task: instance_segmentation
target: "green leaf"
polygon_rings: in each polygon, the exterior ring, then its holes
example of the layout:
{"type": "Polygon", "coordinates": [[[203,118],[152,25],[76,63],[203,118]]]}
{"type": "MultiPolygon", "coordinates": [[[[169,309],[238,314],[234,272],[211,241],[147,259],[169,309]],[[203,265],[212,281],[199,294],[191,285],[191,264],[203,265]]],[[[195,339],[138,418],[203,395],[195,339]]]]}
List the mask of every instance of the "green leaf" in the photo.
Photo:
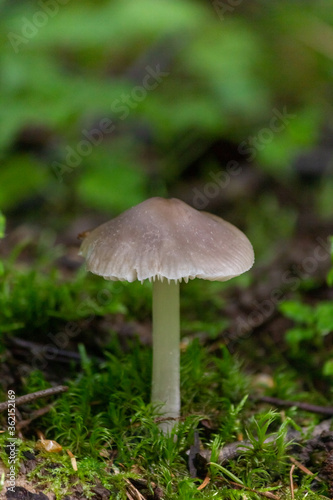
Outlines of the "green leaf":
{"type": "MultiPolygon", "coordinates": [[[[47,27],[39,29],[35,36],[31,39],[30,43],[33,48],[43,48],[56,45],[65,47],[69,49],[79,49],[92,47],[96,50],[107,46],[112,47],[113,51],[119,47],[127,47],[139,40],[146,38],[166,36],[178,31],[180,34],[200,26],[204,19],[209,19],[207,11],[200,6],[187,1],[173,0],[161,0],[157,3],[152,0],[142,0],[138,2],[126,2],[119,0],[110,2],[97,2],[91,5],[80,4],[79,9],[75,2],[60,8],[58,14],[48,21],[47,27]]],[[[19,11],[17,16],[13,19],[8,27],[15,31],[19,31],[22,20],[19,11]]],[[[34,13],[33,6],[27,16],[32,17],[34,13]]]]}
{"type": "Polygon", "coordinates": [[[333,376],[333,359],[331,360],[326,361],[323,367],[323,375],[328,376],[333,376]]]}
{"type": "Polygon", "coordinates": [[[227,469],[224,467],[218,464],[210,462],[211,463],[207,464],[218,469],[219,470],[226,476],[233,481],[241,485],[244,485],[244,483],[236,476],[227,469]]]}
{"type": "Polygon", "coordinates": [[[309,305],[296,301],[284,301],[280,306],[280,311],[288,318],[300,323],[309,324],[313,323],[314,317],[314,313],[313,309],[309,305]]]}
{"type": "Polygon", "coordinates": [[[0,212],[0,238],[3,238],[5,235],[5,221],[6,221],[5,217],[1,211],[0,212]]]}
{"type": "Polygon", "coordinates": [[[333,331],[333,302],[322,302],[316,306],[315,310],[315,314],[316,324],[318,329],[323,336],[333,331]]]}
{"type": "Polygon", "coordinates": [[[294,347],[296,347],[303,341],[307,340],[311,340],[315,337],[316,333],[314,329],[312,328],[308,328],[296,327],[287,331],[285,338],[288,344],[294,347]]]}

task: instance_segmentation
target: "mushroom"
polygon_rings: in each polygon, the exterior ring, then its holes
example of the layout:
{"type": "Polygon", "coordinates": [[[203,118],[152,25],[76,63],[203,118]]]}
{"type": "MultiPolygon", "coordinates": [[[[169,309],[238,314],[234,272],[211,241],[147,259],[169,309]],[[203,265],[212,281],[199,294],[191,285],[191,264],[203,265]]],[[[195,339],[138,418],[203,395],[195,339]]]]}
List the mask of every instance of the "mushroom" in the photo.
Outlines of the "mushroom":
{"type": "Polygon", "coordinates": [[[142,283],[147,279],[153,282],[153,361],[151,402],[155,405],[160,405],[165,421],[161,425],[161,429],[167,434],[175,424],[171,421],[180,417],[180,354],[179,283],[183,280],[187,283],[189,279],[199,278],[207,280],[226,281],[245,272],[252,267],[254,260],[253,248],[246,236],[236,227],[217,216],[196,210],[180,200],[154,197],[134,206],[110,221],[103,224],[90,232],[81,245],[80,254],[85,257],[88,270],[109,280],[131,281],[138,280],[142,283]]]}

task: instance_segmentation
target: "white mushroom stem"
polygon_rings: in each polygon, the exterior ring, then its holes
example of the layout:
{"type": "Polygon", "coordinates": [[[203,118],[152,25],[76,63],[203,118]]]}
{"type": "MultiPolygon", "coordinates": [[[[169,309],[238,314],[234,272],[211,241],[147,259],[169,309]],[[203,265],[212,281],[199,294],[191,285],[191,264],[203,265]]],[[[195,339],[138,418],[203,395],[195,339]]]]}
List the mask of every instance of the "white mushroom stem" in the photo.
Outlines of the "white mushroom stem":
{"type": "MultiPolygon", "coordinates": [[[[152,401],[153,405],[159,405],[163,417],[179,418],[180,414],[180,322],[179,299],[179,283],[169,282],[165,279],[164,281],[156,280],[153,284],[153,358],[152,385],[152,401]]],[[[171,420],[162,423],[160,427],[164,433],[170,432],[173,427],[175,422],[171,420]]]]}

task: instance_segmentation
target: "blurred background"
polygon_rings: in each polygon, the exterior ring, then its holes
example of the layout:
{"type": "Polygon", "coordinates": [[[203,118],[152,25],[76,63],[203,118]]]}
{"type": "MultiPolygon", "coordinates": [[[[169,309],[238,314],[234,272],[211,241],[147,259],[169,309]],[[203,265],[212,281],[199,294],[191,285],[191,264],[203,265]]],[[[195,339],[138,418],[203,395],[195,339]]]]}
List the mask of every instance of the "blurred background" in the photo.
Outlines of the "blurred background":
{"type": "MultiPolygon", "coordinates": [[[[8,232],[24,223],[55,231],[58,238],[66,236],[73,242],[78,233],[112,217],[151,196],[178,197],[195,207],[217,213],[244,229],[254,244],[259,262],[286,251],[285,242],[297,233],[299,237],[326,236],[332,232],[333,166],[332,80],[333,76],[333,5],[328,1],[261,1],[139,0],[135,2],[124,0],[65,0],[11,1],[1,0],[1,127],[0,208],[7,218],[8,232]]],[[[304,250],[304,241],[297,239],[296,253],[304,250]]]]}

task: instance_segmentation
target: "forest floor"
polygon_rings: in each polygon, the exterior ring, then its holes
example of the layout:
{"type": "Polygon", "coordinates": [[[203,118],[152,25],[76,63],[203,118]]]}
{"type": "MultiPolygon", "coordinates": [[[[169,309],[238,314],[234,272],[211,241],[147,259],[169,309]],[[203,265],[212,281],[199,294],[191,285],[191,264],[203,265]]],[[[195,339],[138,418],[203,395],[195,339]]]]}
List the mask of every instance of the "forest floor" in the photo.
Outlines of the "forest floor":
{"type": "MultiPolygon", "coordinates": [[[[0,289],[0,382],[0,401],[15,403],[15,424],[6,405],[0,402],[0,496],[5,499],[54,500],[95,499],[157,500],[162,499],[316,499],[333,497],[333,383],[333,302],[332,247],[329,238],[333,233],[333,220],[317,215],[305,195],[286,208],[282,200],[289,195],[287,188],[269,186],[279,203],[274,205],[264,197],[249,209],[248,227],[252,227],[258,262],[250,273],[227,283],[214,283],[197,280],[181,286],[182,322],[181,371],[182,416],[170,437],[160,433],[158,410],[150,406],[151,350],[151,284],[107,282],[86,273],[79,256],[77,234],[101,222],[103,217],[96,215],[71,219],[61,236],[52,228],[52,217],[40,226],[35,220],[23,220],[17,213],[7,218],[7,236],[2,240],[1,259],[3,265],[0,289]]],[[[262,188],[261,179],[253,190],[253,200],[262,188]]],[[[227,206],[233,220],[242,217],[227,206]]]]}

